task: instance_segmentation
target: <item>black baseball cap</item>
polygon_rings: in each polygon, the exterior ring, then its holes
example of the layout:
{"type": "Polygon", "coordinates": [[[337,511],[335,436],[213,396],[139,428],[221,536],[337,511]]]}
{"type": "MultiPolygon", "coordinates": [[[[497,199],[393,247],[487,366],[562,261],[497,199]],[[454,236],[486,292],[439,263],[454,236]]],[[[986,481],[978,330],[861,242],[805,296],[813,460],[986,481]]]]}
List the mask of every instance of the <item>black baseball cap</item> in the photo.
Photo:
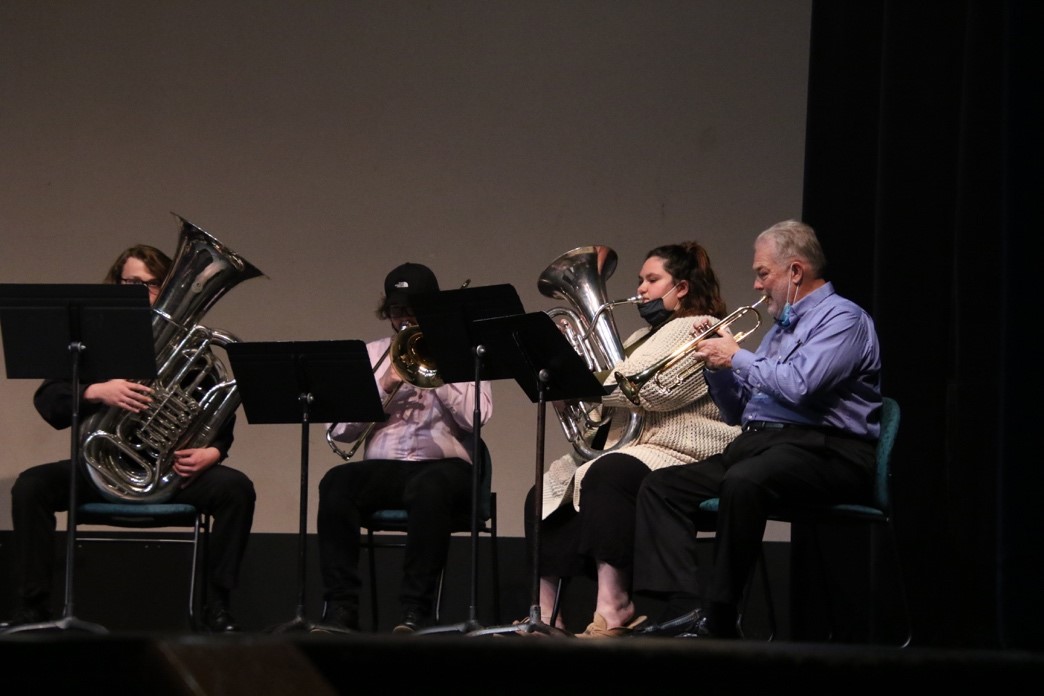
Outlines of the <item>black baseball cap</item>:
{"type": "Polygon", "coordinates": [[[409,305],[409,296],[415,294],[439,291],[439,286],[435,275],[426,265],[407,262],[392,270],[386,277],[384,286],[386,299],[385,306],[396,305],[409,305]]]}

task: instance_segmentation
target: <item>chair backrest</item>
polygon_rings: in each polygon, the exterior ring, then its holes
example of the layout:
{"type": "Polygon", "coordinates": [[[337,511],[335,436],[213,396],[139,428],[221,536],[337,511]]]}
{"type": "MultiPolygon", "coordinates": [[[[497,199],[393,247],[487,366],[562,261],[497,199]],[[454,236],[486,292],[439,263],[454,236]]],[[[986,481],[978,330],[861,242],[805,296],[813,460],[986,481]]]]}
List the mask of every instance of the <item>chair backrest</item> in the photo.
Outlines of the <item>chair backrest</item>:
{"type": "Polygon", "coordinates": [[[891,456],[900,423],[900,409],[898,404],[893,398],[883,397],[881,420],[881,431],[876,450],[876,476],[874,486],[874,505],[887,514],[891,511],[890,487],[891,465],[891,456]]]}

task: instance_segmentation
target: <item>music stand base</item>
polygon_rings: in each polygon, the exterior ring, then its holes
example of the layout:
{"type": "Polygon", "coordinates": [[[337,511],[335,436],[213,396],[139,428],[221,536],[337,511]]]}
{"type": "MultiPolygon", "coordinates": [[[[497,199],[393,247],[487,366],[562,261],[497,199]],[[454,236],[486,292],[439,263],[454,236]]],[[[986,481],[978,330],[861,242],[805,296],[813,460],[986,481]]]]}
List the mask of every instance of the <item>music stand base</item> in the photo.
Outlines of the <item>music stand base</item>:
{"type": "Polygon", "coordinates": [[[416,631],[413,635],[422,636],[454,633],[466,635],[484,628],[477,620],[468,620],[457,624],[442,625],[427,627],[416,631]]]}
{"type": "Polygon", "coordinates": [[[513,634],[518,635],[533,634],[551,636],[564,636],[568,635],[563,631],[542,622],[530,622],[501,626],[485,628],[474,631],[467,634],[468,637],[477,637],[494,635],[509,635],[513,634]]]}
{"type": "Polygon", "coordinates": [[[310,621],[304,617],[303,613],[299,613],[294,619],[267,629],[266,632],[277,634],[295,632],[308,632],[317,627],[319,625],[310,621]]]}
{"type": "Polygon", "coordinates": [[[100,625],[78,619],[73,616],[66,616],[56,621],[52,621],[24,624],[3,629],[0,633],[4,635],[25,632],[72,631],[79,631],[96,634],[107,634],[108,630],[100,625]]]}
{"type": "Polygon", "coordinates": [[[480,629],[466,634],[470,637],[511,634],[521,635],[530,634],[536,634],[552,636],[564,636],[569,635],[561,629],[556,628],[545,623],[540,618],[540,608],[538,604],[531,607],[530,615],[526,621],[514,624],[480,629]]]}

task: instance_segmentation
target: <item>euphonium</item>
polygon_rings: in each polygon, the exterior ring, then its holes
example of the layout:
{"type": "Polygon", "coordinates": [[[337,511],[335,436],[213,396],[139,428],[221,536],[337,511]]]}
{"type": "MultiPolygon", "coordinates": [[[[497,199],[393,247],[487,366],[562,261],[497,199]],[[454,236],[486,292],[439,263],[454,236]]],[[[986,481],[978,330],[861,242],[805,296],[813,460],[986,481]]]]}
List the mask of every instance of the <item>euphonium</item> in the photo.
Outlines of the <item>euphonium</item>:
{"type": "Polygon", "coordinates": [[[201,326],[198,321],[226,292],[240,282],[264,274],[205,231],[178,217],[181,223],[179,245],[170,269],[153,306],[152,326],[157,360],[157,378],[148,384],[154,391],[149,408],[138,414],[115,408],[102,409],[85,420],[81,428],[83,455],[89,475],[104,497],[114,501],[163,502],[175,493],[182,480],[173,470],[175,450],[208,446],[241,403],[235,381],[227,378],[225,365],[210,350],[239,340],[230,334],[201,326]]]}
{"type": "MultiPolygon", "coordinates": [[[[611,309],[616,304],[637,303],[639,298],[633,297],[617,301],[608,301],[605,282],[616,269],[617,255],[611,248],[604,246],[587,246],[574,249],[557,258],[540,274],[537,287],[544,296],[570,301],[574,308],[559,307],[547,311],[574,348],[586,361],[590,370],[595,373],[606,372],[624,359],[624,350],[611,309]]],[[[619,438],[609,447],[600,449],[593,447],[592,442],[600,427],[608,423],[615,409],[601,409],[599,404],[560,401],[553,403],[565,435],[581,458],[588,460],[632,443],[641,432],[643,417],[639,411],[626,410],[627,419],[619,438]]]]}
{"type": "Polygon", "coordinates": [[[640,403],[640,391],[651,379],[665,389],[670,390],[701,371],[704,366],[701,360],[692,361],[691,354],[697,351],[701,342],[707,338],[715,336],[721,330],[730,326],[748,313],[754,313],[755,325],[747,330],[734,333],[733,338],[738,344],[759,328],[762,319],[756,307],[769,298],[764,295],[753,304],[736,309],[726,317],[713,324],[657,362],[643,370],[632,375],[625,375],[616,371],[615,376],[620,389],[635,406],[640,403]],[[672,382],[668,384],[663,383],[663,376],[686,360],[691,361],[676,374],[672,374],[672,382]]]}

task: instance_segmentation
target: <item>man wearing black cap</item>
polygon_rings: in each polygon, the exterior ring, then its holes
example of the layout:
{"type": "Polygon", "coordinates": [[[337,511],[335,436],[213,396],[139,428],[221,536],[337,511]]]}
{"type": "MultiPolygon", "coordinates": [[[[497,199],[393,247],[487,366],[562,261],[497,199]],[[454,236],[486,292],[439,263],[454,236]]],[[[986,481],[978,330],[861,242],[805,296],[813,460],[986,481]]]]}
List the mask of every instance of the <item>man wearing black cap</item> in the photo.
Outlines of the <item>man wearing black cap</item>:
{"type": "MultiPolygon", "coordinates": [[[[366,344],[388,419],[380,423],[338,423],[329,428],[333,440],[352,443],[365,436],[363,459],[333,467],[323,478],[319,486],[318,529],[320,562],[326,608],[321,626],[350,631],[358,630],[358,596],[361,585],[358,569],[360,517],[379,509],[403,508],[409,511],[408,527],[400,597],[403,615],[395,633],[410,633],[430,623],[439,573],[446,560],[453,520],[471,513],[471,439],[476,393],[471,383],[446,384],[433,388],[418,388],[405,381],[387,358],[392,336],[366,344]]],[[[384,291],[376,315],[389,321],[396,332],[415,324],[410,300],[413,295],[440,290],[433,271],[421,264],[405,263],[392,270],[385,279],[384,291]]],[[[486,424],[492,413],[491,389],[488,382],[481,383],[479,409],[481,424],[486,424]]]]}

